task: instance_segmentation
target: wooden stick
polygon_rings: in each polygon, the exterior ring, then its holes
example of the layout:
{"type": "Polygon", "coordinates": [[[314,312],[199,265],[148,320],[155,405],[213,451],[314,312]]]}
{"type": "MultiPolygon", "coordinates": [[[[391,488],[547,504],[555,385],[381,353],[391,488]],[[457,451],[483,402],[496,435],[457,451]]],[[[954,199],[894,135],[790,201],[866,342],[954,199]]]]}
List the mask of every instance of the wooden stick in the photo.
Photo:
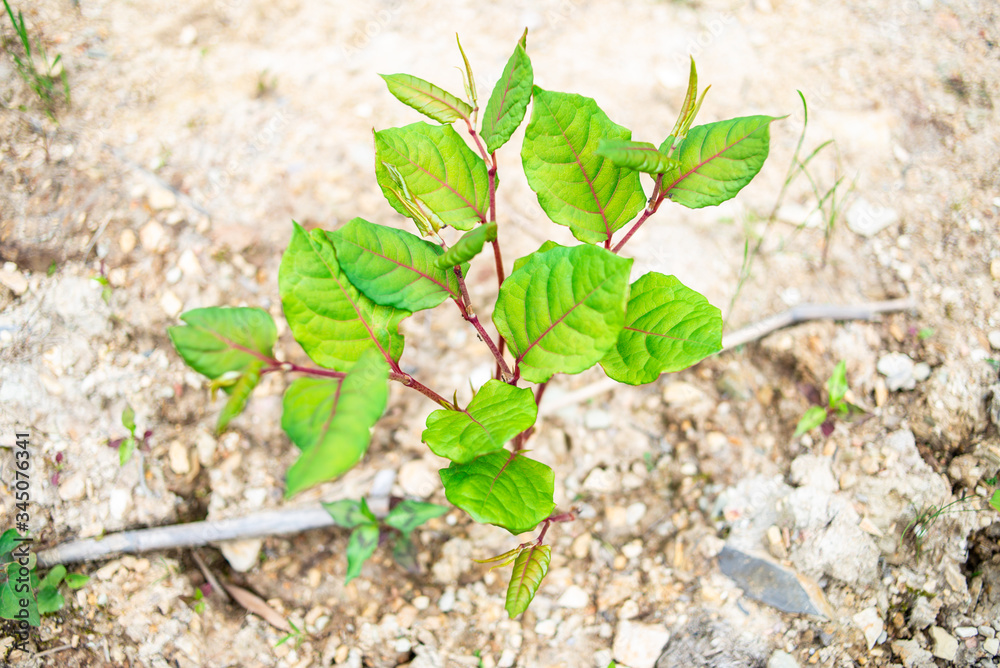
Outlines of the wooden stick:
{"type": "MultiPolygon", "coordinates": [[[[115,533],[99,539],[86,539],[68,542],[37,553],[39,566],[49,567],[62,563],[79,562],[105,558],[119,554],[201,546],[214,542],[294,533],[335,526],[330,515],[319,505],[261,512],[241,518],[198,522],[115,533]]],[[[813,320],[873,320],[881,314],[912,309],[917,306],[912,299],[900,299],[855,306],[812,304],[800,305],[724,337],[723,351],[752,342],[785,327],[813,320]]],[[[543,402],[538,415],[547,415],[610,391],[620,385],[607,377],[574,391],[552,402],[543,402]]],[[[384,483],[377,491],[373,488],[373,496],[388,496],[384,483]]]]}

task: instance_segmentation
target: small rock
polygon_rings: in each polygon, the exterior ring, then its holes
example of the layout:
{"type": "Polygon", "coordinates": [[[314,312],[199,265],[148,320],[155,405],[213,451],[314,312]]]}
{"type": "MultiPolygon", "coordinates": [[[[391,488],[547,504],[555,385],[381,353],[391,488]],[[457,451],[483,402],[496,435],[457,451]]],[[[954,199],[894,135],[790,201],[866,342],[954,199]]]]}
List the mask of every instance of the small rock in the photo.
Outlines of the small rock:
{"type": "Polygon", "coordinates": [[[122,489],[114,489],[110,492],[108,506],[110,516],[114,519],[119,520],[123,520],[131,503],[131,494],[128,490],[122,489]]]}
{"type": "Polygon", "coordinates": [[[178,260],[177,265],[186,277],[191,278],[200,276],[204,273],[195,253],[190,249],[186,249],[181,255],[178,260]]]}
{"type": "Polygon", "coordinates": [[[891,647],[894,653],[898,655],[905,668],[930,668],[935,666],[932,655],[928,650],[922,648],[916,640],[898,640],[891,643],[891,647]]]}
{"type": "Polygon", "coordinates": [[[977,629],[979,634],[986,638],[994,638],[996,635],[996,631],[991,626],[987,625],[980,625],[977,629]]]}
{"type": "Polygon", "coordinates": [[[586,608],[590,602],[590,597],[585,590],[576,585],[570,585],[558,599],[556,605],[563,608],[580,609],[586,608]]]}
{"type": "Polygon", "coordinates": [[[641,540],[637,539],[628,543],[622,547],[621,551],[624,556],[629,559],[637,559],[642,553],[644,548],[641,540]]]}
{"type": "Polygon", "coordinates": [[[440,478],[438,474],[438,466],[427,459],[423,458],[408,461],[402,465],[399,471],[397,480],[404,493],[408,496],[426,498],[433,494],[440,484],[440,478]]]}
{"type": "Polygon", "coordinates": [[[183,274],[182,270],[178,267],[172,267],[165,273],[165,279],[168,284],[173,285],[179,282],[182,278],[183,274]]]}
{"type": "Polygon", "coordinates": [[[430,599],[426,596],[422,595],[414,598],[412,602],[413,607],[419,611],[426,610],[430,604],[430,599]]]}
{"type": "Polygon", "coordinates": [[[993,330],[988,335],[988,340],[991,347],[995,350],[1000,350],[1000,330],[993,330]]]}
{"type": "Polygon", "coordinates": [[[456,601],[456,596],[454,590],[448,588],[438,601],[438,607],[441,611],[446,613],[451,611],[454,609],[456,601]]]}
{"type": "Polygon", "coordinates": [[[994,259],[990,265],[990,273],[993,279],[1000,281],[1000,259],[994,259]]]}
{"type": "Polygon", "coordinates": [[[690,419],[696,422],[703,422],[714,408],[714,403],[704,391],[689,383],[677,381],[670,383],[664,388],[662,397],[664,402],[677,419],[690,419]]]}
{"type": "Polygon", "coordinates": [[[183,445],[180,441],[172,441],[169,447],[168,452],[169,465],[172,471],[179,475],[184,475],[190,472],[190,461],[187,447],[183,445]]]}
{"type": "Polygon", "coordinates": [[[636,502],[626,508],[626,520],[627,524],[633,527],[637,526],[645,515],[647,508],[645,504],[641,502],[636,502]]]}
{"type": "Polygon", "coordinates": [[[720,552],[717,558],[721,572],[733,580],[749,597],[762,602],[784,612],[809,614],[833,617],[833,613],[819,586],[807,577],[796,573],[770,560],[748,554],[727,545],[720,552]]]}
{"type": "Polygon", "coordinates": [[[918,362],[913,369],[913,377],[918,382],[922,382],[926,380],[930,377],[932,371],[930,365],[925,362],[918,362]]]}
{"type": "Polygon", "coordinates": [[[777,650],[771,655],[766,668],[799,668],[799,664],[793,656],[781,650],[777,650]]]}
{"type": "Polygon", "coordinates": [[[137,244],[137,238],[135,232],[130,229],[124,229],[119,236],[119,245],[123,254],[129,254],[134,250],[137,244]]]}
{"type": "Polygon", "coordinates": [[[940,603],[934,605],[928,597],[920,596],[916,601],[910,610],[909,619],[909,625],[916,630],[923,630],[932,624],[935,620],[939,611],[940,603]]]}
{"type": "Polygon", "coordinates": [[[978,631],[976,627],[965,626],[962,626],[954,628],[954,634],[961,638],[969,638],[974,637],[978,635],[978,631]]]}
{"type": "Polygon", "coordinates": [[[173,191],[167,188],[157,185],[151,187],[147,195],[147,198],[150,208],[157,211],[162,210],[171,209],[175,207],[177,203],[177,198],[173,191]]]}
{"type": "Polygon", "coordinates": [[[914,389],[916,385],[916,380],[914,376],[914,362],[909,356],[903,353],[890,353],[880,358],[877,364],[877,370],[886,377],[887,388],[891,391],[908,390],[914,389]]]}
{"type": "Polygon", "coordinates": [[[170,290],[165,290],[160,300],[160,305],[165,314],[170,318],[176,318],[183,311],[184,307],[183,302],[170,290]]]}
{"type": "Polygon", "coordinates": [[[994,655],[1000,653],[1000,638],[993,637],[985,640],[982,645],[983,649],[989,654],[994,655]]]}
{"type": "Polygon", "coordinates": [[[618,624],[613,645],[613,653],[615,661],[622,663],[632,668],[653,668],[664,647],[671,637],[669,631],[662,625],[645,624],[623,621],[618,624]]]}
{"type": "Polygon", "coordinates": [[[592,538],[591,534],[588,532],[582,534],[574,539],[570,550],[573,556],[578,559],[584,559],[589,555],[592,538]]]}
{"type": "Polygon", "coordinates": [[[584,424],[587,429],[592,430],[599,430],[608,429],[612,424],[612,419],[610,414],[606,411],[599,409],[588,409],[584,415],[584,424]]]}
{"type": "Polygon", "coordinates": [[[12,291],[15,295],[19,296],[23,294],[27,291],[28,287],[27,279],[18,271],[12,271],[5,268],[0,270],[0,282],[12,291]]]}
{"type": "Polygon", "coordinates": [[[847,213],[847,222],[850,229],[861,236],[871,237],[899,221],[899,215],[894,209],[873,205],[865,199],[860,197],[852,204],[847,213]]]}
{"type": "Polygon", "coordinates": [[[584,481],[582,486],[586,490],[601,493],[612,493],[618,490],[617,477],[614,473],[608,470],[600,468],[594,468],[584,481]]]}
{"type": "Polygon", "coordinates": [[[153,253],[158,253],[165,249],[165,243],[166,237],[164,229],[160,223],[154,220],[151,220],[139,230],[139,239],[144,250],[153,253]]]}
{"type": "Polygon", "coordinates": [[[537,623],[535,627],[535,633],[540,636],[545,636],[550,637],[555,636],[558,627],[555,619],[547,618],[537,623]]]}
{"type": "Polygon", "coordinates": [[[85,496],[86,492],[85,483],[85,476],[81,473],[76,473],[62,481],[59,487],[59,497],[64,501],[75,501],[82,500],[85,496]]]}
{"type": "Polygon", "coordinates": [[[958,648],[958,640],[942,628],[938,626],[932,626],[929,630],[929,634],[934,642],[932,650],[932,654],[937,657],[949,662],[954,662],[958,648]]]}
{"type": "Polygon", "coordinates": [[[183,27],[178,38],[178,45],[184,47],[191,46],[196,42],[198,34],[197,29],[194,25],[189,24],[183,27]]]}
{"type": "Polygon", "coordinates": [[[219,543],[219,548],[223,555],[230,564],[232,568],[238,572],[244,572],[248,571],[256,565],[258,557],[263,541],[262,539],[246,539],[240,540],[227,541],[219,543]]]}
{"type": "Polygon", "coordinates": [[[517,659],[517,655],[516,651],[510,648],[505,648],[501,653],[500,657],[497,662],[497,668],[511,668],[514,666],[517,659]]]}
{"type": "Polygon", "coordinates": [[[854,615],[852,618],[854,622],[862,631],[865,637],[869,650],[875,646],[884,629],[884,623],[880,616],[877,608],[873,607],[869,607],[854,615]]]}

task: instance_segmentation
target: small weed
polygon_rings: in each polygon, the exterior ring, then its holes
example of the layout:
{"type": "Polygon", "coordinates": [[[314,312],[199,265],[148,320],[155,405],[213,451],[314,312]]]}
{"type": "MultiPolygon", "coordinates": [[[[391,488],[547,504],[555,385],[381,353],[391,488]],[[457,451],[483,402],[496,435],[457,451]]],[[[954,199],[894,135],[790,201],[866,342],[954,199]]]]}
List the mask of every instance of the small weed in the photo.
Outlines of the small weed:
{"type": "Polygon", "coordinates": [[[79,589],[89,582],[89,576],[70,572],[62,565],[55,565],[43,578],[39,579],[34,554],[22,549],[19,545],[23,540],[16,529],[10,528],[0,535],[0,618],[11,620],[25,620],[30,626],[39,626],[39,615],[55,613],[65,607],[65,599],[58,589],[64,584],[71,590],[79,589]]]}
{"type": "Polygon", "coordinates": [[[289,632],[278,641],[275,646],[276,647],[281,645],[288,641],[294,641],[294,646],[297,650],[301,646],[306,639],[307,635],[304,630],[299,628],[295,623],[288,619],[288,623],[293,630],[289,632]]]}
{"type": "Polygon", "coordinates": [[[827,382],[827,388],[828,398],[825,406],[819,401],[818,392],[813,388],[809,388],[815,396],[811,397],[815,405],[811,406],[803,415],[797,425],[794,436],[796,438],[817,427],[821,427],[822,434],[828,437],[833,433],[835,418],[848,419],[855,415],[865,413],[863,409],[849,402],[845,398],[848,387],[846,377],[846,363],[842,360],[837,366],[827,382]]]}
{"type": "Polygon", "coordinates": [[[254,98],[259,99],[267,97],[273,94],[277,87],[278,79],[277,75],[270,74],[266,68],[258,74],[254,98]]]}
{"type": "Polygon", "coordinates": [[[39,38],[33,48],[22,12],[18,11],[16,16],[7,0],[3,0],[7,15],[13,24],[23,56],[18,51],[16,46],[12,46],[6,38],[3,43],[4,49],[13,60],[18,74],[37,96],[50,119],[55,121],[55,111],[59,101],[60,93],[68,107],[71,101],[69,85],[66,72],[59,55],[50,60],[39,38]],[[59,85],[61,81],[61,91],[59,85]]]}

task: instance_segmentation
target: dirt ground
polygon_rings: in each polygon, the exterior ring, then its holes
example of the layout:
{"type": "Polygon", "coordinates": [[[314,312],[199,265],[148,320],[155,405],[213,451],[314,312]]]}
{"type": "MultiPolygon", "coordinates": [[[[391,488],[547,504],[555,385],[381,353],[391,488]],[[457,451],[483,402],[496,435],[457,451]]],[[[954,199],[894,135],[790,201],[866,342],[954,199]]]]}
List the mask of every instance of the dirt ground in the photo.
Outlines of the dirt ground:
{"type": "MultiPolygon", "coordinates": [[[[232,516],[283,505],[283,476],[295,453],[280,428],[281,377],[268,377],[226,435],[212,436],[219,405],[173,351],[165,332],[183,310],[210,305],[257,305],[280,317],[276,270],[294,221],[333,229],[354,217],[405,226],[384,200],[374,179],[371,130],[421,119],[391,97],[377,73],[409,72],[460,93],[458,31],[485,98],[525,26],[538,86],[593,96],[614,121],[657,144],[669,131],[683,96],[689,54],[696,58],[702,84],[713,84],[698,121],[761,113],[788,117],[772,126],[772,157],[735,202],[697,212],[666,204],[627,247],[639,274],[654,269],[677,276],[726,311],[739,285],[746,239],[761,249],[727,319],[728,332],[803,302],[858,304],[910,296],[916,308],[871,322],[818,322],[793,327],[640,388],[625,388],[549,412],[532,447],[556,471],[559,508],[581,507],[579,520],[552,528],[553,565],[528,613],[510,621],[502,609],[507,575],[472,562],[512,548],[518,540],[499,528],[477,526],[456,508],[418,533],[423,573],[408,574],[381,552],[345,587],[347,532],[332,529],[199,552],[218,576],[253,591],[306,632],[297,642],[216,592],[199,613],[194,591],[204,580],[188,549],[75,565],[93,579],[34,632],[32,659],[11,649],[6,625],[0,658],[16,666],[481,666],[635,668],[658,666],[992,666],[1000,655],[1000,517],[978,499],[928,521],[920,546],[902,535],[914,519],[965,495],[990,496],[1000,462],[996,358],[1000,358],[1000,7],[993,0],[725,1],[358,2],[211,0],[133,2],[14,0],[32,32],[64,61],[73,98],[49,120],[4,53],[0,58],[0,440],[4,483],[11,484],[15,425],[30,428],[33,452],[32,523],[42,546],[124,529],[232,516]],[[753,548],[817,583],[830,607],[827,616],[783,613],[747,596],[717,565],[723,545],[753,548]],[[820,388],[840,360],[846,361],[853,401],[867,409],[868,420],[793,438],[809,387],[820,388]],[[821,194],[843,175],[842,210],[829,230],[809,216],[817,201],[806,178],[795,179],[773,224],[767,224],[804,122],[797,90],[810,102],[806,151],[834,140],[811,164],[821,194]],[[126,435],[119,418],[127,403],[150,436],[143,460],[122,467],[108,441],[126,435]]],[[[444,503],[436,459],[419,441],[430,402],[396,385],[367,457],[344,478],[293,499],[295,505],[367,495],[379,470],[396,474],[393,493],[444,503]]],[[[490,356],[453,312],[440,310],[407,319],[405,369],[445,395],[489,371],[490,356]]],[[[547,224],[519,168],[520,131],[500,152],[499,222],[508,265],[550,235],[568,241],[566,231],[547,224]]],[[[482,313],[496,291],[489,259],[473,264],[472,295],[482,313]]],[[[547,401],[602,379],[594,371],[553,382],[547,401]]],[[[303,356],[286,330],[278,347],[288,360],[303,356]]],[[[4,529],[12,523],[13,494],[0,490],[4,529]]]]}

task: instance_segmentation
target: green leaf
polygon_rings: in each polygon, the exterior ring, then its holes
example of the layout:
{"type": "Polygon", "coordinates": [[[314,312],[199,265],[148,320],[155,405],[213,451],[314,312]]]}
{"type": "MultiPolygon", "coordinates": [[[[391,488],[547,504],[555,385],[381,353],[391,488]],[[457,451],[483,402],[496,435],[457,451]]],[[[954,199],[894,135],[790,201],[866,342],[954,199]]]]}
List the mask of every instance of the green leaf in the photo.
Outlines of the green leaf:
{"type": "Polygon", "coordinates": [[[56,612],[62,609],[65,604],[65,600],[55,587],[47,586],[42,586],[37,593],[37,607],[40,614],[48,614],[56,612]]]}
{"type": "Polygon", "coordinates": [[[137,444],[135,437],[130,435],[131,436],[125,438],[119,445],[119,454],[120,466],[125,466],[131,459],[135,451],[137,444]]]}
{"type": "Polygon", "coordinates": [[[515,534],[529,531],[550,515],[555,506],[553,499],[554,473],[548,466],[519,454],[498,451],[480,457],[466,464],[452,463],[448,468],[439,470],[448,501],[467,512],[476,522],[487,523],[502,527],[515,534]]]}
{"type": "Polygon", "coordinates": [[[60,564],[53,567],[40,582],[39,587],[42,588],[48,587],[57,588],[61,583],[67,572],[65,566],[60,564]]]}
{"type": "Polygon", "coordinates": [[[388,201],[398,212],[415,220],[419,218],[406,207],[397,193],[399,189],[388,168],[391,165],[405,185],[409,197],[416,206],[431,212],[445,225],[450,225],[461,230],[469,230],[480,221],[485,222],[489,201],[489,180],[485,164],[468,146],[451,126],[434,126],[421,122],[398,128],[390,128],[375,133],[376,155],[376,178],[388,201]]]}
{"type": "Polygon", "coordinates": [[[842,360],[838,364],[829,378],[827,383],[829,406],[834,407],[842,401],[847,391],[848,387],[846,376],[846,362],[842,360]]]}
{"type": "Polygon", "coordinates": [[[638,172],[617,166],[610,160],[597,154],[597,149],[601,139],[631,140],[631,131],[613,123],[592,99],[577,95],[547,91],[535,86],[533,110],[522,148],[522,160],[528,184],[537,195],[540,206],[554,223],[570,227],[575,238],[588,243],[605,242],[643,208],[646,199],[640,184],[638,172]]]}
{"type": "Polygon", "coordinates": [[[628,278],[632,260],[617,256],[606,250],[588,245],[571,247],[558,246],[533,254],[503,282],[492,320],[508,344],[523,377],[531,382],[545,382],[555,373],[578,373],[589,368],[602,359],[617,341],[625,320],[625,308],[628,297],[628,278]]]}
{"type": "Polygon", "coordinates": [[[659,151],[653,143],[610,139],[601,139],[595,153],[610,160],[617,166],[652,174],[664,173],[678,166],[678,161],[659,151]]]}
{"type": "Polygon", "coordinates": [[[90,581],[90,577],[86,575],[77,573],[68,573],[65,577],[65,582],[68,587],[73,590],[79,589],[86,585],[90,581]]]}
{"type": "Polygon", "coordinates": [[[15,561],[6,567],[7,580],[0,584],[0,618],[14,620],[19,620],[25,618],[16,616],[22,614],[22,610],[27,610],[27,620],[30,626],[39,627],[40,621],[37,603],[30,587],[25,591],[16,591],[26,583],[19,581],[21,566],[15,561]],[[28,602],[27,606],[21,606],[21,599],[26,599],[28,602]]]}
{"type": "Polygon", "coordinates": [[[433,308],[449,297],[460,299],[461,293],[455,273],[438,266],[438,260],[444,255],[441,248],[408,232],[371,223],[360,218],[356,218],[332,235],[340,266],[352,284],[375,303],[410,311],[433,308]]]}
{"type": "Polygon", "coordinates": [[[446,513],[449,508],[437,504],[407,500],[403,500],[389,512],[385,519],[385,524],[398,530],[405,536],[409,535],[412,531],[425,522],[446,513]]]}
{"type": "Polygon", "coordinates": [[[190,310],[180,316],[187,326],[174,326],[167,330],[177,352],[191,368],[211,379],[215,379],[230,371],[241,371],[253,362],[273,358],[272,348],[277,338],[277,331],[273,320],[267,312],[259,308],[230,308],[213,307],[190,310]]]}
{"type": "Polygon", "coordinates": [[[465,68],[463,79],[464,86],[467,97],[472,107],[477,107],[477,95],[474,75],[468,59],[461,45],[458,33],[456,33],[456,42],[463,60],[465,68]]]}
{"type": "MultiPolygon", "coordinates": [[[[679,167],[665,175],[662,189],[671,200],[692,209],[717,205],[734,197],[759,172],[769,152],[769,124],[776,119],[769,116],[750,116],[693,127],[680,143],[674,155],[680,162],[679,167]]],[[[666,152],[673,137],[669,137],[659,151],[666,152]]]]}
{"type": "Polygon", "coordinates": [[[481,455],[501,449],[508,440],[532,426],[536,420],[537,408],[532,391],[527,388],[518,388],[497,380],[488,380],[478,392],[465,410],[436,410],[429,415],[426,422],[427,428],[422,435],[422,439],[434,453],[458,463],[466,463],[481,455]]]}
{"type": "MultiPolygon", "coordinates": [[[[683,104],[671,134],[671,138],[682,139],[686,136],[694,119],[698,112],[710,86],[705,89],[699,99],[697,94],[698,80],[695,62],[691,56],[688,86],[683,104]]],[[[671,145],[665,143],[669,152],[671,145]]]]}
{"type": "Polygon", "coordinates": [[[330,515],[336,525],[345,528],[354,528],[362,524],[370,523],[371,519],[363,512],[360,501],[345,499],[336,502],[328,503],[320,503],[323,507],[330,515]]]}
{"type": "Polygon", "coordinates": [[[230,389],[229,397],[219,416],[216,429],[217,434],[223,433],[231,420],[242,412],[252,392],[259,382],[261,371],[265,365],[262,361],[255,360],[248,365],[234,385],[230,389]]]}
{"type": "Polygon", "coordinates": [[[1000,511],[1000,489],[994,491],[989,500],[989,504],[996,510],[1000,511]]]}
{"type": "Polygon", "coordinates": [[[360,574],[364,562],[373,555],[378,545],[380,529],[377,524],[365,524],[354,529],[351,534],[347,549],[347,556],[348,564],[345,585],[360,574]]]}
{"type": "Polygon", "coordinates": [[[635,385],[652,382],[662,374],[681,370],[722,349],[722,313],[697,292],[685,286],[673,276],[650,272],[640,278],[631,285],[624,328],[611,351],[600,362],[608,376],[617,381],[635,385]]]}
{"type": "Polygon", "coordinates": [[[19,542],[20,535],[16,529],[10,528],[0,535],[0,559],[9,555],[17,546],[19,542]]]}
{"type": "Polygon", "coordinates": [[[816,427],[820,426],[827,418],[827,412],[825,408],[818,406],[811,406],[803,415],[798,423],[793,437],[798,437],[802,435],[816,427]]]}
{"type": "Polygon", "coordinates": [[[398,361],[403,349],[403,337],[398,331],[399,321],[410,315],[408,311],[376,304],[353,285],[341,268],[330,236],[322,230],[314,230],[308,234],[295,222],[292,239],[282,259],[279,271],[279,290],[285,315],[294,336],[309,356],[319,365],[341,371],[348,371],[367,350],[377,350],[384,358],[398,361]]]}
{"type": "Polygon", "coordinates": [[[481,134],[489,153],[493,153],[507,142],[524,118],[532,94],[533,80],[533,68],[525,49],[524,42],[527,30],[525,36],[516,46],[503,71],[489,99],[483,115],[481,134]]]}
{"type": "Polygon", "coordinates": [[[136,429],[135,418],[135,413],[133,408],[127,404],[122,414],[121,420],[124,427],[134,434],[136,429]]]}
{"type": "Polygon", "coordinates": [[[490,222],[485,225],[480,225],[465,234],[450,248],[436,259],[436,266],[442,269],[447,269],[468,262],[480,252],[486,242],[491,242],[497,238],[497,222],[490,222]]]}
{"type": "Polygon", "coordinates": [[[511,619],[525,611],[533,598],[547,572],[551,558],[551,546],[535,544],[522,550],[518,555],[514,563],[510,582],[508,586],[505,608],[511,619]]]}
{"type": "Polygon", "coordinates": [[[344,379],[300,378],[291,384],[285,394],[283,405],[282,427],[302,453],[287,473],[286,498],[316,484],[330,480],[344,473],[357,463],[366,451],[370,442],[370,431],[385,409],[388,396],[388,366],[373,350],[365,353],[344,379]]]}
{"type": "Polygon", "coordinates": [[[399,100],[423,114],[440,123],[445,124],[451,123],[461,118],[468,119],[474,110],[470,105],[439,87],[420,78],[406,74],[397,74],[387,75],[379,74],[385,81],[390,92],[399,100]]]}
{"type": "Polygon", "coordinates": [[[552,240],[545,240],[539,248],[538,250],[533,253],[521,257],[515,260],[513,266],[513,271],[516,272],[522,268],[534,255],[559,247],[565,247],[552,240]]]}

